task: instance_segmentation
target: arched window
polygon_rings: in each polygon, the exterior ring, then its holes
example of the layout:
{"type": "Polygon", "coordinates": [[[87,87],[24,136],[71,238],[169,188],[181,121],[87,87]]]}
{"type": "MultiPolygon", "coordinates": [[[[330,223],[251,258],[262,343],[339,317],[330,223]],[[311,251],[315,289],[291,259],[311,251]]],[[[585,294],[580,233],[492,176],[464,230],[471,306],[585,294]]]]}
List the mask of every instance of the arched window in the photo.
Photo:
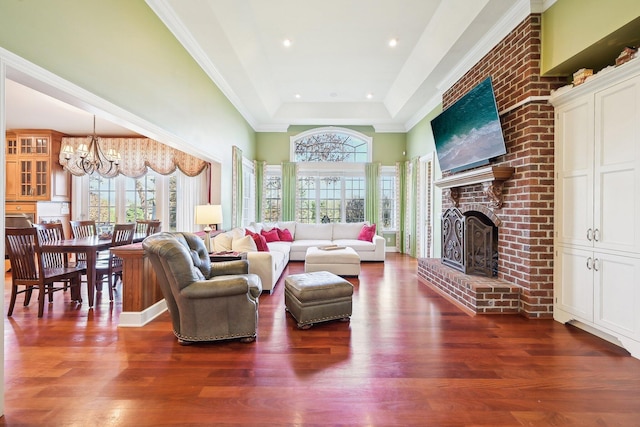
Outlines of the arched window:
{"type": "Polygon", "coordinates": [[[357,222],[364,221],[365,203],[365,185],[364,166],[372,159],[372,138],[350,129],[334,127],[324,127],[310,130],[291,137],[291,159],[298,165],[296,207],[296,221],[308,223],[333,222],[357,222]]]}
{"type": "Polygon", "coordinates": [[[371,161],[371,148],[372,138],[361,133],[345,128],[325,127],[310,130],[291,137],[291,158],[293,162],[320,162],[343,163],[365,163],[371,161]]]}

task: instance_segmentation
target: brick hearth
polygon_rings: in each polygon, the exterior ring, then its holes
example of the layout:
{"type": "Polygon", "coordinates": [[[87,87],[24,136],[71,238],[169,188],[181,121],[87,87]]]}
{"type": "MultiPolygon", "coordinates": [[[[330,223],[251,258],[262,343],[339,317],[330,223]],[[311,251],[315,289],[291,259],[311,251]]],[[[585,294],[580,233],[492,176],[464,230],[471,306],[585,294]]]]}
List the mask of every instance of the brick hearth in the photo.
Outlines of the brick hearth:
{"type": "Polygon", "coordinates": [[[465,274],[442,264],[441,259],[427,258],[418,259],[418,276],[420,280],[464,310],[471,314],[518,314],[520,310],[520,297],[522,288],[499,278],[492,278],[465,274]]]}

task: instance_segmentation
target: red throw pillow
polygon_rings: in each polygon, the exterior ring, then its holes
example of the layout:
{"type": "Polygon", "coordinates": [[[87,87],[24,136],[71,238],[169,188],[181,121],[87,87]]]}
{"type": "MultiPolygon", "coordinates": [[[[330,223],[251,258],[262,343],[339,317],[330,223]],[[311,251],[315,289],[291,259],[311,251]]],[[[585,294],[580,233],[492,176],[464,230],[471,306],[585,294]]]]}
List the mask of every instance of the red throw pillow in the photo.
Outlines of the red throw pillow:
{"type": "Polygon", "coordinates": [[[275,228],[277,231],[279,238],[280,241],[289,242],[293,242],[293,238],[290,231],[287,228],[283,229],[275,228]]]}
{"type": "Polygon", "coordinates": [[[269,252],[269,249],[267,243],[265,239],[261,234],[255,233],[248,229],[245,229],[245,236],[249,235],[250,236],[251,236],[254,241],[256,245],[257,250],[260,251],[269,252]]]}
{"type": "Polygon", "coordinates": [[[252,237],[256,245],[258,251],[269,252],[269,248],[267,244],[267,242],[264,236],[260,235],[261,234],[253,233],[252,237]]]}
{"type": "Polygon", "coordinates": [[[269,231],[261,230],[261,235],[265,237],[266,241],[267,242],[271,242],[280,241],[277,230],[274,228],[269,231]]]}
{"type": "Polygon", "coordinates": [[[376,224],[373,224],[369,226],[365,224],[362,228],[359,234],[358,239],[359,240],[372,242],[374,236],[376,232],[376,224]]]}

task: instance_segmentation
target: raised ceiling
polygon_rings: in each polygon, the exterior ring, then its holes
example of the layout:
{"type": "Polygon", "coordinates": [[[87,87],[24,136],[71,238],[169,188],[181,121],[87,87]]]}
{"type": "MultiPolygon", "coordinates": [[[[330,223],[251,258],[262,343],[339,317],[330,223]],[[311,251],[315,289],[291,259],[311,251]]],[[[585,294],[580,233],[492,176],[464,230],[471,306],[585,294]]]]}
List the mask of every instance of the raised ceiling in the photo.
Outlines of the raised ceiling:
{"type": "MultiPolygon", "coordinates": [[[[379,132],[406,132],[440,103],[442,93],[531,12],[541,12],[546,3],[541,0],[268,0],[147,0],[147,3],[256,131],[286,131],[290,125],[367,125],[379,132]],[[391,39],[397,39],[396,47],[388,46],[391,39]],[[283,45],[285,38],[291,41],[290,48],[283,45]]],[[[91,132],[91,114],[15,82],[7,81],[7,128],[49,128],[71,135],[82,135],[91,132]]],[[[98,133],[105,135],[129,135],[133,132],[98,116],[96,126],[98,133]]]]}
{"type": "Polygon", "coordinates": [[[440,102],[441,93],[454,78],[459,78],[464,72],[532,11],[532,2],[528,0],[332,0],[312,1],[290,0],[146,0],[149,5],[256,131],[284,131],[291,125],[372,125],[378,131],[407,131],[440,102]],[[388,46],[391,39],[397,39],[396,47],[388,46]],[[290,47],[283,46],[284,40],[290,40],[290,47]]]}

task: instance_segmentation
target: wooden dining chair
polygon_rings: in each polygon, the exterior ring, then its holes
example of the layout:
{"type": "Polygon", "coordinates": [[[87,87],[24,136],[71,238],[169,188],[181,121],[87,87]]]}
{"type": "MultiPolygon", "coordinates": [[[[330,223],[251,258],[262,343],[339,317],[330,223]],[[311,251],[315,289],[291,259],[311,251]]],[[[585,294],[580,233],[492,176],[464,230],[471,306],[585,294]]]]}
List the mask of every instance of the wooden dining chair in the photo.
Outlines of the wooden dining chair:
{"type": "Polygon", "coordinates": [[[17,295],[25,292],[24,306],[28,306],[30,301],[33,290],[38,290],[38,317],[43,317],[45,298],[48,294],[49,303],[53,303],[53,293],[64,289],[64,286],[57,286],[53,284],[68,281],[71,288],[71,300],[80,301],[80,288],[82,269],[75,266],[53,263],[54,258],[49,258],[46,263],[41,249],[38,229],[34,227],[24,228],[11,228],[5,230],[5,237],[7,252],[11,263],[12,285],[8,316],[12,316],[17,295]],[[24,290],[19,290],[19,286],[25,286],[24,290]]]}
{"type": "MultiPolygon", "coordinates": [[[[37,229],[39,241],[41,244],[45,242],[53,242],[66,239],[63,224],[59,222],[55,223],[50,223],[34,224],[33,226],[37,229]]],[[[66,267],[74,265],[69,263],[68,254],[60,252],[43,252],[42,256],[44,265],[45,268],[66,267]]],[[[83,265],[79,265],[82,270],[82,274],[86,274],[86,263],[83,265]]],[[[67,290],[70,280],[64,280],[64,289],[67,290]]]]}
{"type": "MultiPolygon", "coordinates": [[[[108,279],[109,299],[113,302],[113,289],[117,282],[116,277],[122,278],[123,260],[109,251],[109,256],[105,259],[99,259],[96,266],[96,274],[98,278],[96,282],[96,290],[100,292],[102,289],[102,285],[105,275],[108,279]]],[[[113,230],[111,247],[127,245],[132,243],[135,231],[136,223],[127,223],[125,224],[115,224],[113,230]]]]}
{"type": "Polygon", "coordinates": [[[161,231],[161,220],[136,220],[136,229],[135,234],[143,234],[146,236],[157,233],[161,231]]]}
{"type": "Polygon", "coordinates": [[[96,224],[94,220],[77,220],[73,221],[70,221],[71,228],[72,234],[74,238],[84,237],[96,235],[97,231],[96,224]]]}

